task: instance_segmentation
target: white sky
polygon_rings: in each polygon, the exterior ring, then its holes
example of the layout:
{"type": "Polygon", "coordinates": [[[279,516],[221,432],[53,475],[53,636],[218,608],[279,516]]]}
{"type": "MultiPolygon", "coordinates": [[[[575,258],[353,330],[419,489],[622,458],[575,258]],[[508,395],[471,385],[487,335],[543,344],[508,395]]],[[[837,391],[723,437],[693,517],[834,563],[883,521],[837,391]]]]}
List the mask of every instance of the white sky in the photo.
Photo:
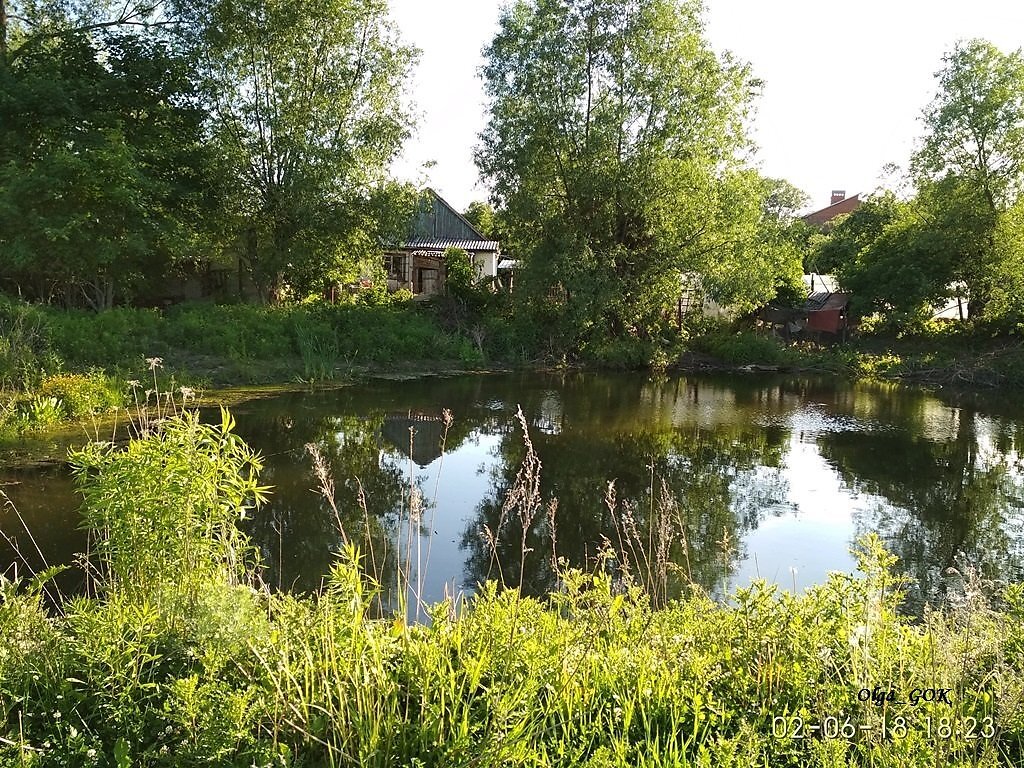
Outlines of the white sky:
{"type": "MultiPolygon", "coordinates": [[[[831,189],[843,189],[849,194],[870,192],[885,181],[881,171],[888,162],[905,166],[921,129],[918,117],[934,93],[934,73],[941,67],[941,57],[960,38],[983,37],[1007,52],[1024,46],[1024,0],[860,0],[855,3],[821,0],[707,0],[707,36],[717,51],[727,50],[752,65],[754,75],[765,82],[758,104],[754,137],[761,149],[757,156],[763,174],[786,179],[810,195],[812,210],[827,205],[831,189]]],[[[418,130],[394,170],[400,178],[431,184],[461,211],[474,199],[486,199],[488,190],[479,182],[472,154],[484,122],[482,88],[476,72],[482,63],[481,50],[495,33],[501,0],[391,0],[392,13],[405,40],[423,51],[410,89],[420,117],[418,130]],[[429,160],[437,165],[423,170],[429,160]]]]}

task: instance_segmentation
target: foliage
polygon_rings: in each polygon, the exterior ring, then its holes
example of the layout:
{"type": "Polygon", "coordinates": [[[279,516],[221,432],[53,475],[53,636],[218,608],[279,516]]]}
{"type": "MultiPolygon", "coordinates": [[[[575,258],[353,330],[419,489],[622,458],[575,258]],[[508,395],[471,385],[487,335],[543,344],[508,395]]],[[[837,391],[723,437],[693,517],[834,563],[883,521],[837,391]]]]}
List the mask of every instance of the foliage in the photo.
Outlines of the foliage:
{"type": "Polygon", "coordinates": [[[47,360],[44,321],[40,313],[20,302],[10,301],[0,295],[0,389],[21,388],[32,383],[39,374],[41,368],[49,368],[53,364],[47,360]]]}
{"type": "Polygon", "coordinates": [[[98,39],[81,34],[64,34],[46,46],[26,48],[11,66],[0,66],[0,265],[9,288],[31,298],[108,310],[116,300],[132,299],[147,282],[160,281],[185,260],[206,215],[215,207],[217,182],[209,176],[210,157],[201,140],[204,115],[183,60],[163,42],[141,36],[107,33],[98,39]]]}
{"type": "Polygon", "coordinates": [[[489,239],[502,239],[497,230],[499,226],[498,215],[489,203],[481,201],[472,201],[464,213],[465,218],[482,234],[489,239]]]}
{"type": "Polygon", "coordinates": [[[177,31],[211,99],[215,135],[235,196],[227,210],[230,233],[263,300],[278,300],[287,281],[302,294],[323,288],[325,278],[378,251],[402,226],[413,201],[410,189],[387,182],[386,171],[408,133],[409,120],[401,101],[404,80],[414,59],[414,50],[400,43],[382,0],[249,0],[239,3],[216,0],[180,0],[174,4],[184,22],[177,31]]]}
{"type": "Polygon", "coordinates": [[[656,335],[661,318],[677,298],[683,273],[696,272],[714,294],[747,309],[770,298],[800,265],[797,253],[781,257],[774,248],[773,235],[759,228],[770,191],[754,173],[741,169],[735,154],[746,146],[743,124],[755,83],[745,66],[714,53],[703,36],[699,3],[650,0],[635,3],[607,0],[595,3],[539,1],[514,3],[502,14],[499,31],[487,49],[484,74],[490,114],[476,162],[493,183],[494,200],[508,223],[511,249],[523,263],[522,285],[538,308],[538,325],[557,330],[572,350],[582,341],[656,335]]]}
{"type": "Polygon", "coordinates": [[[819,271],[835,271],[843,286],[854,293],[854,311],[866,316],[878,311],[906,330],[921,323],[932,307],[960,298],[972,322],[1005,331],[1016,325],[1019,276],[1019,201],[1024,179],[1024,60],[1019,51],[1005,54],[983,40],[962,41],[943,58],[943,67],[937,74],[937,92],[923,114],[925,133],[910,163],[910,178],[916,188],[914,196],[903,200],[890,191],[874,195],[851,214],[832,223],[823,234],[809,239],[811,264],[819,271]]]}
{"type": "Polygon", "coordinates": [[[447,292],[459,298],[467,298],[474,289],[476,278],[474,266],[470,255],[462,248],[447,248],[443,255],[445,278],[445,287],[447,292]]]}
{"type": "Polygon", "coordinates": [[[105,592],[142,602],[170,599],[186,601],[186,608],[198,600],[203,590],[220,583],[235,585],[245,582],[250,565],[244,539],[236,526],[250,508],[263,502],[267,489],[256,485],[262,461],[233,431],[233,419],[223,409],[221,424],[215,427],[201,424],[197,413],[186,412],[165,422],[156,433],[131,441],[125,450],[107,443],[93,443],[70,454],[73,470],[84,499],[83,514],[86,523],[98,536],[97,550],[100,585],[105,592]]]}
{"type": "Polygon", "coordinates": [[[853,293],[853,310],[864,316],[877,311],[908,316],[924,311],[949,296],[952,278],[950,249],[953,244],[933,224],[923,207],[927,204],[923,195],[913,202],[900,201],[891,191],[867,198],[854,212],[839,219],[833,224],[827,240],[819,243],[816,262],[823,271],[834,271],[844,288],[853,293]]]}
{"type": "Polygon", "coordinates": [[[989,289],[985,318],[1000,331],[1015,331],[1018,336],[1024,329],[1024,197],[1020,197],[1015,204],[999,217],[993,237],[995,250],[993,262],[989,267],[985,276],[989,289]]]}
{"type": "Polygon", "coordinates": [[[962,281],[967,287],[972,317],[985,315],[993,289],[991,270],[998,267],[1000,254],[996,246],[996,231],[1005,212],[1015,204],[1024,186],[1024,58],[1019,51],[1005,54],[987,41],[975,39],[961,42],[943,58],[943,68],[938,74],[938,93],[923,114],[926,130],[921,149],[915,154],[911,166],[920,191],[929,197],[938,230],[951,244],[952,269],[950,279],[962,281]]]}
{"type": "Polygon", "coordinates": [[[73,374],[62,374],[46,377],[38,388],[39,395],[43,397],[54,397],[60,402],[64,417],[71,419],[82,419],[87,416],[105,412],[125,404],[124,392],[118,382],[96,371],[89,375],[73,374]]]}
{"type": "Polygon", "coordinates": [[[210,428],[185,415],[120,450],[98,446],[79,456],[87,519],[101,544],[101,596],[60,601],[58,616],[47,613],[42,598],[46,575],[26,585],[0,581],[0,758],[6,763],[57,766],[102,763],[160,765],[636,765],[857,765],[896,766],[1017,764],[1024,748],[1021,702],[1024,653],[1015,629],[1024,614],[1020,587],[1006,590],[1003,610],[995,610],[969,574],[964,574],[962,598],[914,623],[898,611],[906,583],[892,572],[896,561],[873,535],[861,538],[855,548],[862,576],[832,573],[827,582],[796,596],[760,581],[717,602],[697,589],[660,607],[618,569],[612,551],[602,552],[591,571],[560,568],[561,588],[541,601],[489,583],[459,609],[449,601],[436,606],[426,627],[372,614],[376,588],[360,574],[358,553],[342,550],[321,591],[309,597],[275,594],[241,585],[247,543],[232,523],[259,496],[255,459],[231,432],[229,418],[210,428]],[[836,726],[836,739],[790,739],[798,717],[807,725],[836,726]],[[934,738],[941,718],[985,728],[986,738],[971,739],[960,729],[934,738]],[[921,688],[948,688],[952,705],[913,698],[921,688]],[[880,707],[860,693],[877,687],[894,698],[880,707]]]}
{"type": "Polygon", "coordinates": [[[943,59],[943,69],[937,74],[938,91],[923,115],[926,129],[923,145],[914,158],[914,169],[920,178],[935,180],[952,177],[980,193],[991,212],[1005,210],[1019,195],[1024,174],[1024,58],[1020,51],[1004,53],[986,40],[974,39],[959,42],[943,59]]]}

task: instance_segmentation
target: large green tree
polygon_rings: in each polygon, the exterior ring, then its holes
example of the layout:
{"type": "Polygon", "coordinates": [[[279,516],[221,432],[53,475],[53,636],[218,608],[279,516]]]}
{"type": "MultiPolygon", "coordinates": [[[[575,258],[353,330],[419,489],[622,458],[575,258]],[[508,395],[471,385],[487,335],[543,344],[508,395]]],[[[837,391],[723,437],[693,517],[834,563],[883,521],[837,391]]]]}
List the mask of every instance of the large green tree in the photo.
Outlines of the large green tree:
{"type": "Polygon", "coordinates": [[[742,169],[737,157],[749,148],[743,128],[757,83],[744,65],[714,52],[704,37],[700,2],[662,0],[521,0],[504,9],[496,36],[487,48],[483,74],[489,102],[488,121],[477,155],[478,166],[492,184],[494,203],[506,215],[511,234],[509,246],[527,264],[527,274],[559,319],[583,337],[649,334],[679,291],[683,274],[697,272],[712,291],[746,308],[772,297],[777,282],[785,282],[794,265],[782,268],[768,255],[750,269],[743,266],[765,244],[759,227],[769,190],[756,175],[742,169]]]}
{"type": "Polygon", "coordinates": [[[9,65],[25,54],[37,52],[58,40],[108,31],[147,30],[168,26],[174,22],[159,12],[164,0],[129,0],[113,3],[102,0],[0,0],[0,68],[9,65]]]}
{"type": "Polygon", "coordinates": [[[320,276],[379,249],[393,223],[374,214],[388,207],[381,201],[393,192],[405,203],[410,197],[387,183],[387,169],[409,131],[409,117],[402,103],[403,86],[416,51],[402,44],[388,18],[386,0],[183,0],[176,4],[181,38],[193,55],[207,87],[215,137],[222,149],[236,193],[235,205],[224,213],[231,219],[243,261],[262,298],[272,300],[287,282],[303,288],[320,276]]]}
{"type": "Polygon", "coordinates": [[[98,310],[110,307],[117,298],[131,298],[146,282],[159,279],[190,256],[198,225],[215,206],[208,156],[202,141],[203,112],[183,60],[158,39],[124,32],[83,30],[67,19],[60,33],[23,43],[0,68],[0,269],[8,286],[29,297],[87,305],[98,310]]]}
{"type": "Polygon", "coordinates": [[[960,281],[967,286],[972,315],[983,315],[994,290],[994,276],[1000,272],[997,238],[1001,218],[1018,200],[1024,181],[1024,57],[1019,50],[1006,54],[986,41],[975,39],[961,42],[943,58],[943,67],[937,74],[938,86],[936,95],[924,112],[925,134],[911,167],[925,213],[933,226],[948,239],[949,281],[960,281]]]}

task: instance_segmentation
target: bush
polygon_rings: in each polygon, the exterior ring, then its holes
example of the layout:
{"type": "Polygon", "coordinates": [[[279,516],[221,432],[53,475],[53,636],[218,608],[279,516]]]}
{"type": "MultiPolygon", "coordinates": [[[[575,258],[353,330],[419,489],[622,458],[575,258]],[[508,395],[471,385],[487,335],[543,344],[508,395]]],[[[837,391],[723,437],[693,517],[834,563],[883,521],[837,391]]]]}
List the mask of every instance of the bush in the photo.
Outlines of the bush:
{"type": "Polygon", "coordinates": [[[66,366],[79,369],[97,367],[110,371],[120,368],[138,368],[147,356],[163,356],[168,348],[162,337],[163,319],[157,309],[115,308],[104,312],[94,313],[80,310],[62,311],[46,309],[46,330],[50,349],[66,366]]]}
{"type": "Polygon", "coordinates": [[[786,349],[776,340],[749,332],[729,334],[720,332],[701,337],[695,341],[695,346],[700,350],[731,364],[740,365],[754,364],[777,365],[788,362],[789,356],[786,349]]]}
{"type": "Polygon", "coordinates": [[[605,340],[584,346],[582,353],[583,358],[602,367],[618,370],[636,370],[648,367],[656,357],[657,348],[655,344],[649,341],[632,338],[621,338],[605,340]]]}
{"type": "Polygon", "coordinates": [[[0,389],[11,388],[28,388],[37,383],[41,372],[55,368],[55,361],[48,348],[44,316],[37,308],[21,303],[9,301],[0,295],[0,389]]]}
{"type": "Polygon", "coordinates": [[[92,372],[88,375],[74,374],[59,374],[44,378],[38,390],[40,396],[57,398],[60,402],[64,418],[80,419],[124,405],[124,393],[121,383],[99,372],[92,372]]]}

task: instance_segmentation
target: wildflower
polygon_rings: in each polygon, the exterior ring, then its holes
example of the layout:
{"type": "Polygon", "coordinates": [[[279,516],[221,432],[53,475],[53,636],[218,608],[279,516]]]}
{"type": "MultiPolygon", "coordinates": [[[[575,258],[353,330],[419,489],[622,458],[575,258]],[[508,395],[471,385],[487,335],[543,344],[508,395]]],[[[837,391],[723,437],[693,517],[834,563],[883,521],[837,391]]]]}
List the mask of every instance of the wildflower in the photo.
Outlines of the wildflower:
{"type": "Polygon", "coordinates": [[[86,753],[86,756],[91,759],[95,758],[97,754],[97,752],[94,748],[90,748],[86,753]]]}
{"type": "Polygon", "coordinates": [[[62,717],[61,712],[57,711],[53,711],[53,718],[58,720],[62,717]]]}
{"type": "Polygon", "coordinates": [[[422,493],[418,486],[414,486],[410,492],[410,516],[411,520],[418,523],[422,519],[423,503],[422,493]]]}
{"type": "Polygon", "coordinates": [[[137,380],[129,380],[125,383],[133,390],[139,388],[142,384],[137,380]]]}
{"type": "Polygon", "coordinates": [[[860,624],[853,628],[850,634],[849,642],[852,647],[859,647],[865,645],[870,636],[870,628],[865,624],[860,624]]]}
{"type": "Polygon", "coordinates": [[[190,387],[183,386],[178,388],[184,403],[195,399],[195,393],[194,389],[190,387]]]}
{"type": "Polygon", "coordinates": [[[154,357],[150,358],[146,358],[146,361],[149,366],[149,370],[154,370],[159,367],[163,367],[162,366],[163,361],[161,357],[154,357]]]}

